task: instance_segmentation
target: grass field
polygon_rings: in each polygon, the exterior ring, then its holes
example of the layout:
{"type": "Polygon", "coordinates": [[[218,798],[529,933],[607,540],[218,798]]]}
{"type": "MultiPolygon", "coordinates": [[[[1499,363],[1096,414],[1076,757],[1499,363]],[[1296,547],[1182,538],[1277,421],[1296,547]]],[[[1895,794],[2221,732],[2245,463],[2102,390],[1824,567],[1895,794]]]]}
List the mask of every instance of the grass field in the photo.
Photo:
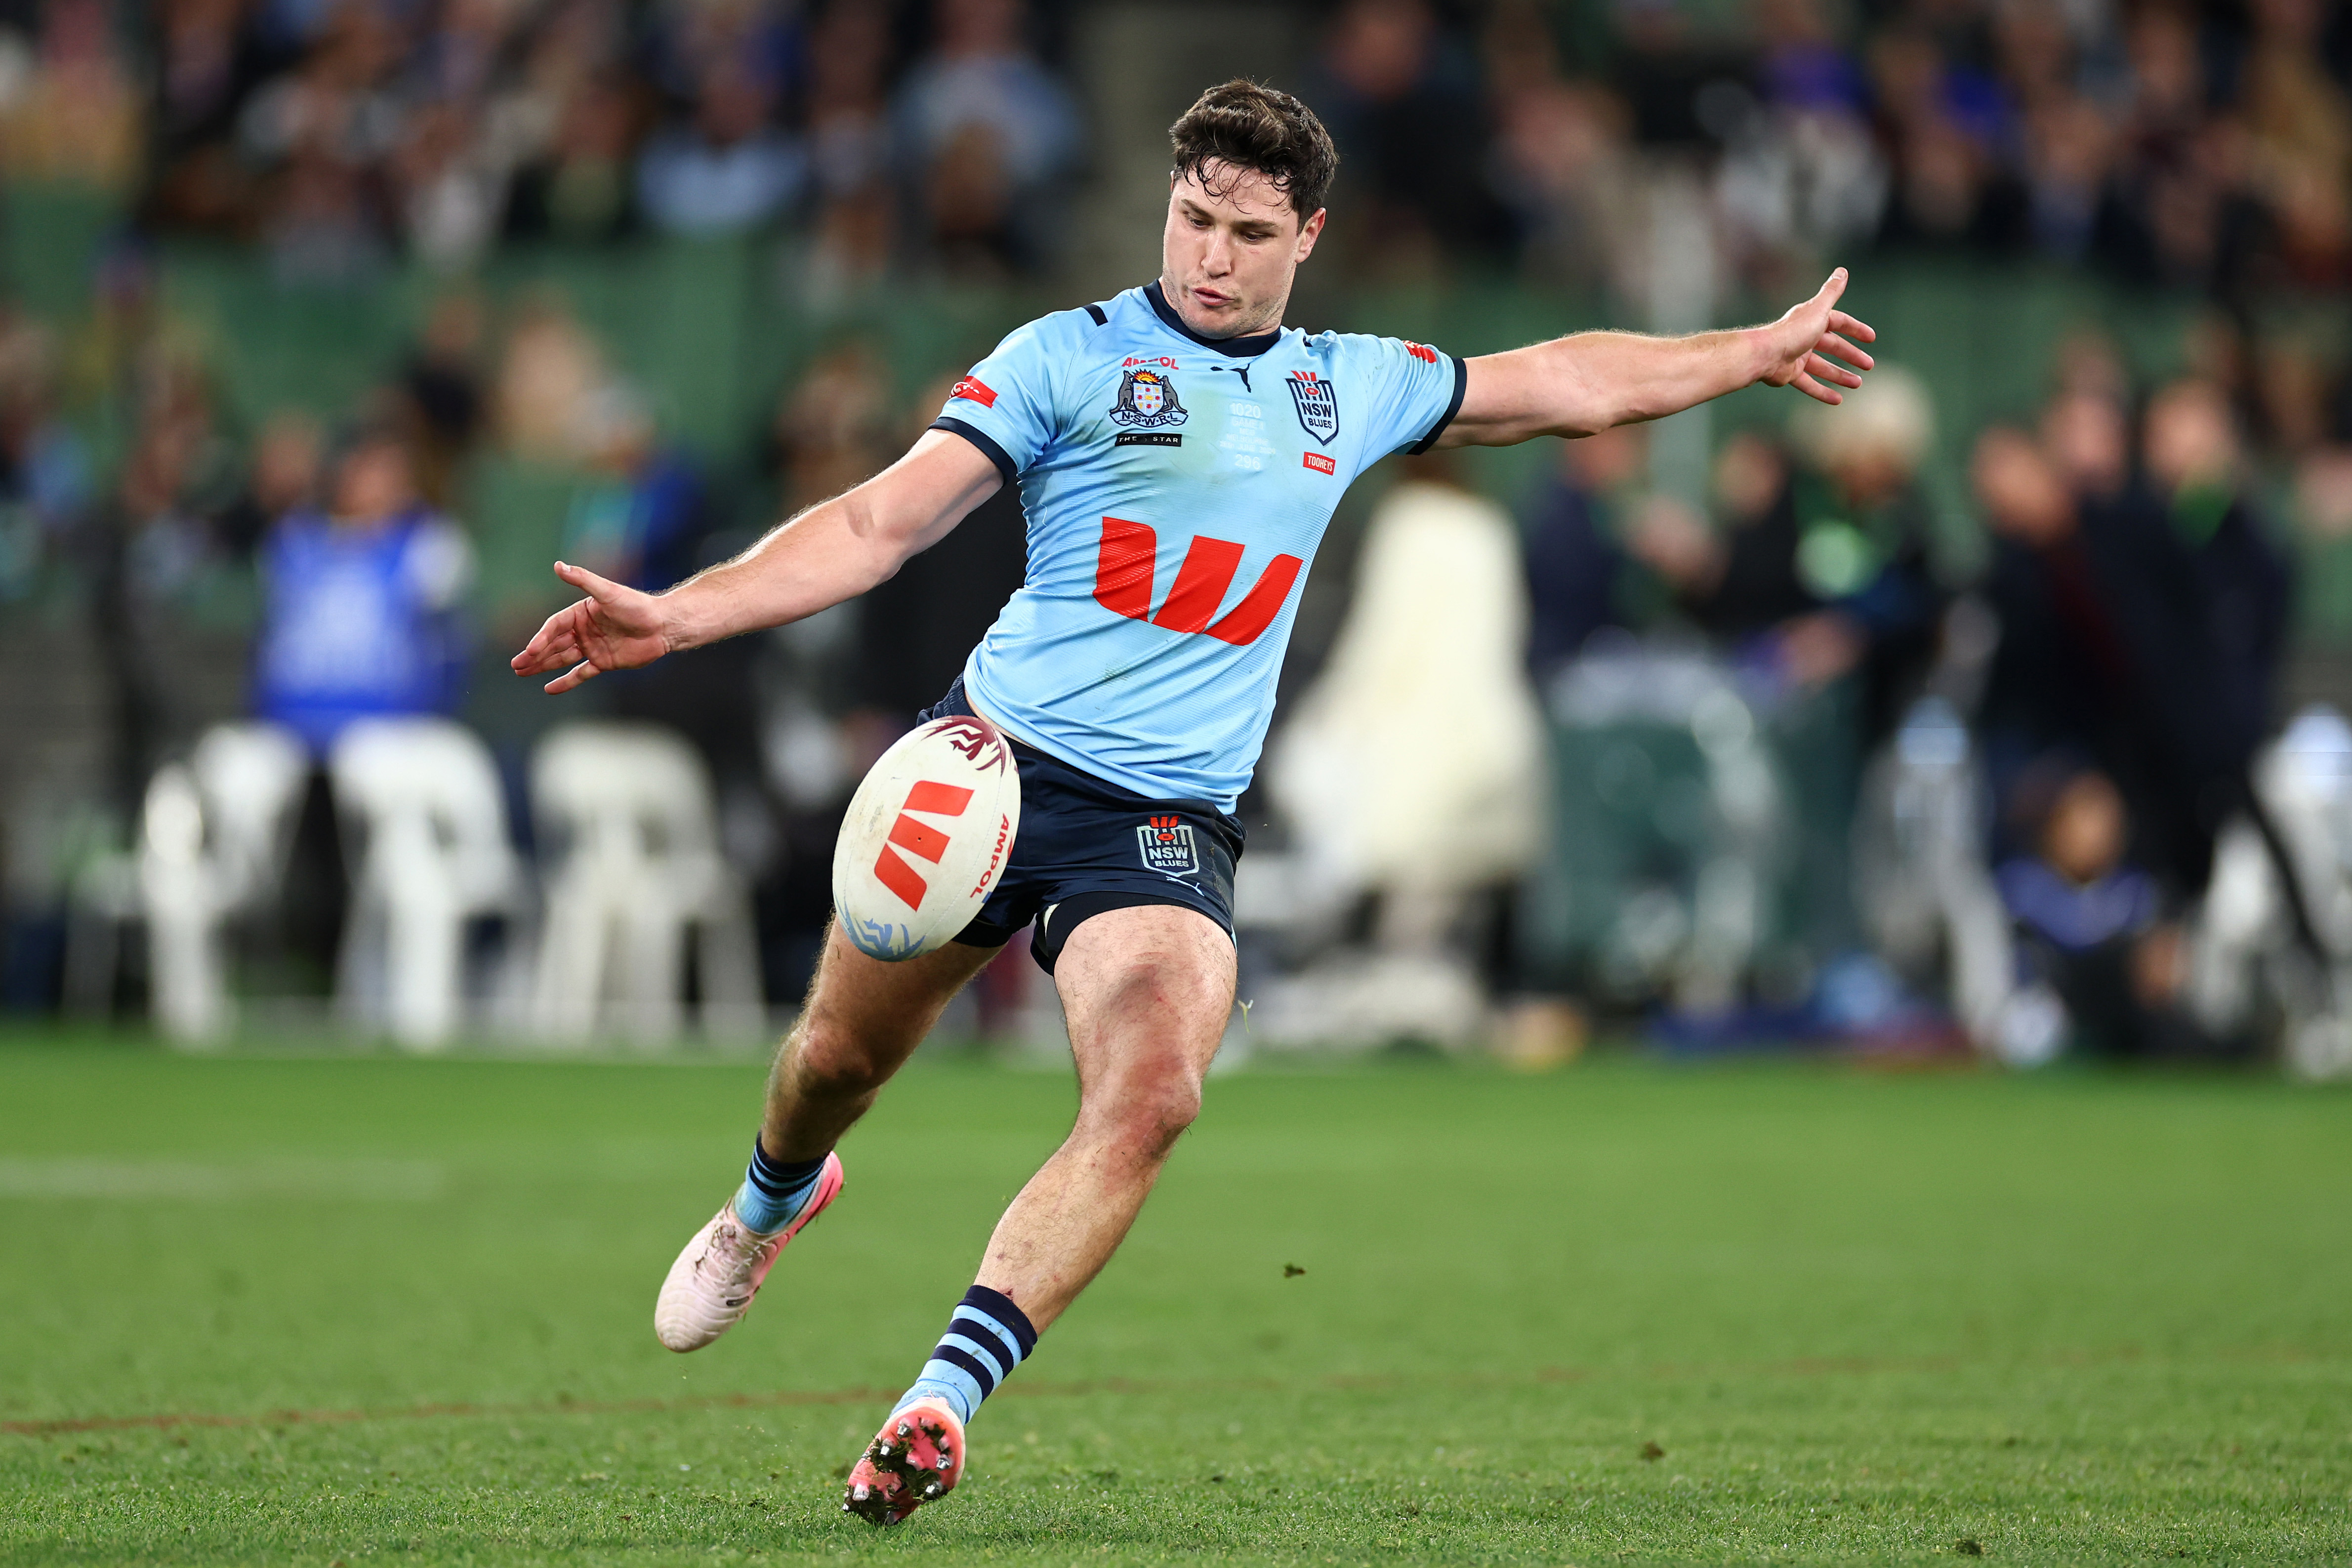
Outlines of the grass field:
{"type": "Polygon", "coordinates": [[[1127,1249],[974,1425],[974,1474],[951,1500],[887,1533],[839,1513],[837,1475],[932,1342],[1000,1205],[1059,1137],[1073,1099],[1066,1079],[951,1060],[913,1067],[844,1149],[851,1181],[842,1203],[796,1246],[744,1327],[692,1358],[658,1349],[648,1319],[662,1269],[740,1170],[761,1076],[757,1067],[264,1057],[206,1060],[16,1036],[0,1041],[0,1560],[11,1563],[696,1563],[917,1557],[929,1562],[1896,1562],[1974,1555],[2012,1562],[2352,1562],[2352,1095],[2251,1080],[2146,1077],[1878,1076],[1803,1065],[1693,1069],[1616,1060],[1535,1079],[1428,1063],[1222,1077],[1127,1249]]]}

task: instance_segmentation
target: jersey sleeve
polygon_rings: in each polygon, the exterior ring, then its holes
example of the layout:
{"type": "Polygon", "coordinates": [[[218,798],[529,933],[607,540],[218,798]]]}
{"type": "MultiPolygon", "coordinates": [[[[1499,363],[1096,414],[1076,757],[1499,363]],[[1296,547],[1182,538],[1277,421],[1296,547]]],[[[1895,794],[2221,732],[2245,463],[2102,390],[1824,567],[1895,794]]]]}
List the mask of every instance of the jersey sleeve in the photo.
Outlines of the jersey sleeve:
{"type": "Polygon", "coordinates": [[[1466,383],[1466,366],[1461,359],[1424,344],[1391,338],[1351,335],[1346,340],[1363,367],[1356,375],[1370,392],[1368,456],[1380,457],[1401,451],[1419,453],[1431,447],[1460,409],[1466,383]]]}
{"type": "Polygon", "coordinates": [[[1016,330],[956,383],[942,410],[929,427],[950,431],[969,440],[991,458],[1009,486],[1044,453],[1056,433],[1058,420],[1054,394],[1058,384],[1054,368],[1067,354],[1055,353],[1058,322],[1048,317],[1016,330]]]}

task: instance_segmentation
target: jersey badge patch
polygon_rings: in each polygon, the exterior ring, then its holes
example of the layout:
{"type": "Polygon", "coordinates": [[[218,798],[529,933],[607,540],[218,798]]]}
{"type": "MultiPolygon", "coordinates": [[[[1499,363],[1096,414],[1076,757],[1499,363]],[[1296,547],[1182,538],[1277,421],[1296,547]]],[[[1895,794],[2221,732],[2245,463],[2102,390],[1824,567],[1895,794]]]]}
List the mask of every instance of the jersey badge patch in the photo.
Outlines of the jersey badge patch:
{"type": "Polygon", "coordinates": [[[1134,428],[1144,429],[1183,425],[1190,414],[1181,405],[1172,380],[1164,370],[1144,368],[1125,370],[1115,406],[1108,413],[1115,423],[1134,428]]]}
{"type": "Polygon", "coordinates": [[[992,406],[998,394],[976,377],[967,374],[957,382],[951,390],[950,398],[976,401],[984,406],[992,406]]]}
{"type": "Polygon", "coordinates": [[[1339,421],[1335,384],[1318,377],[1314,372],[1296,372],[1286,379],[1303,428],[1319,443],[1328,445],[1339,433],[1339,421]]]}
{"type": "Polygon", "coordinates": [[[1136,831],[1145,868],[1175,878],[1196,875],[1199,868],[1192,828],[1174,816],[1153,816],[1136,831]]]}
{"type": "Polygon", "coordinates": [[[1303,467],[1328,475],[1336,476],[1336,462],[1334,458],[1323,453],[1309,451],[1303,455],[1303,467]]]}

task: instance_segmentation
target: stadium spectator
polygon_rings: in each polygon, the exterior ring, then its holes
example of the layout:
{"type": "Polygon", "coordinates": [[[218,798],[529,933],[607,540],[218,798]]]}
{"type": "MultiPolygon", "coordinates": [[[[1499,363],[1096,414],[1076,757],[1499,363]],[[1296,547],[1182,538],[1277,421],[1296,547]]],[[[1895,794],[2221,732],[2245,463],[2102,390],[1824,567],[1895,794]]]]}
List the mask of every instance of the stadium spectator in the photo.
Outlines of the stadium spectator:
{"type": "Polygon", "coordinates": [[[787,515],[836,494],[878,471],[887,462],[887,442],[894,431],[889,370],[874,343],[861,337],[851,337],[831,345],[780,398],[769,433],[769,458],[779,488],[780,515],[787,515]]]}
{"type": "Polygon", "coordinates": [[[493,381],[490,396],[492,426],[499,442],[514,457],[542,464],[569,464],[576,456],[591,398],[608,378],[602,351],[559,295],[550,292],[527,300],[515,313],[493,381]]]}
{"type": "Polygon", "coordinates": [[[1815,684],[1854,668],[1861,674],[1864,741],[1872,745],[1892,730],[1931,657],[1947,595],[1931,553],[1931,521],[1917,475],[1933,439],[1934,416],[1927,391],[1918,376],[1903,367],[1882,363],[1871,382],[1848,398],[1836,419],[1817,418],[1800,409],[1795,426],[1807,459],[1792,489],[1801,519],[1795,562],[1800,580],[1822,608],[1781,628],[1780,661],[1801,683],[1815,684]]]}
{"type": "Polygon", "coordinates": [[[599,242],[625,237],[636,232],[641,222],[634,174],[634,158],[644,118],[642,91],[629,77],[614,71],[600,71],[563,94],[551,142],[519,170],[509,190],[504,222],[506,236],[518,240],[551,239],[576,242],[599,242]]]}
{"type": "Polygon", "coordinates": [[[836,0],[815,23],[810,41],[809,139],[816,205],[810,253],[798,271],[803,289],[814,303],[830,302],[860,289],[882,273],[890,262],[896,236],[889,177],[889,126],[886,80],[890,47],[887,20],[876,8],[850,0],[836,0]]]}
{"type": "Polygon", "coordinates": [[[366,429],[349,439],[334,462],[325,509],[298,510],[280,520],[266,541],[263,558],[264,609],[256,658],[255,706],[260,716],[288,726],[321,757],[345,725],[357,717],[450,711],[457,702],[465,647],[461,611],[474,566],[471,546],[455,524],[425,506],[415,486],[412,458],[396,435],[366,429]]]}
{"type": "Polygon", "coordinates": [[[54,334],[17,310],[0,306],[0,602],[31,598],[48,577],[67,541],[77,531],[90,504],[94,477],[86,442],[58,413],[57,345],[54,334]]]}
{"type": "Polygon", "coordinates": [[[1052,183],[1076,164],[1080,130],[1075,105],[1064,85],[1037,59],[1024,37],[1027,14],[1020,0],[939,0],[931,47],[908,72],[894,107],[898,152],[930,242],[951,270],[1027,268],[1041,265],[1052,250],[1051,231],[1063,208],[1052,183]]]}
{"type": "Polygon", "coordinates": [[[1560,444],[1557,459],[1522,518],[1523,561],[1528,584],[1529,624],[1526,662],[1539,689],[1580,654],[1593,633],[1605,626],[1637,627],[1651,619],[1657,605],[1638,603],[1651,581],[1638,572],[1621,542],[1622,512],[1636,500],[1648,450],[1645,428],[1630,425],[1560,444]]]}
{"type": "Polygon", "coordinates": [[[1759,36],[1752,94],[1723,82],[1708,88],[1703,116],[1726,146],[1716,194],[1742,257],[1752,268],[1811,267],[1815,254],[1843,248],[1876,231],[1885,205],[1890,176],[1868,125],[1868,87],[1860,61],[1839,38],[1815,0],[1774,0],[1756,7],[1759,36]]]}
{"type": "Polygon", "coordinates": [[[2218,387],[2191,378],[2161,388],[2147,409],[2145,469],[2175,533],[2186,546],[2202,599],[2218,702],[2205,721],[2215,728],[2216,765],[2241,776],[2273,720],[2291,596],[2286,565],[2267,526],[2251,503],[2233,414],[2218,387]]]}
{"type": "Polygon", "coordinates": [[[1425,0],[1349,0],[1331,24],[1323,50],[1307,79],[1305,93],[1342,151],[1339,234],[1360,265],[1386,273],[1427,272],[1451,253],[1494,256],[1507,239],[1507,224],[1483,169],[1487,132],[1475,58],[1465,40],[1444,26],[1425,0]]]}
{"type": "Polygon", "coordinates": [[[1496,135],[1491,155],[1492,186],[1514,219],[1521,268],[1532,280],[1573,289],[1613,288],[1624,298],[1638,297],[1643,257],[1638,221],[1639,176],[1630,138],[1630,116],[1623,102],[1602,83],[1563,77],[1548,21],[1531,4],[1499,6],[1485,35],[1487,79],[1496,135]]]}
{"type": "Polygon", "coordinates": [[[637,196],[650,224],[667,233],[704,236],[742,232],[772,221],[798,197],[806,175],[805,150],[773,122],[777,86],[748,60],[723,58],[711,61],[699,73],[691,119],[656,132],[638,157],[637,196]]]}
{"type": "Polygon", "coordinates": [[[394,391],[400,419],[417,460],[419,488],[429,501],[445,507],[452,503],[460,473],[486,424],[480,358],[488,319],[485,302],[471,290],[457,289],[436,300],[398,375],[394,391]]]}
{"type": "Polygon", "coordinates": [[[345,5],[331,10],[317,39],[294,69],[258,87],[239,116],[238,138],[243,154],[262,171],[261,235],[281,276],[337,280],[362,275],[383,263],[389,250],[391,195],[383,162],[400,142],[404,114],[393,80],[401,58],[400,39],[390,19],[371,6],[345,5]]]}
{"type": "Polygon", "coordinates": [[[579,490],[564,526],[561,555],[614,581],[656,593],[690,575],[702,563],[696,555],[708,527],[705,490],[699,474],[682,453],[659,440],[656,424],[641,396],[621,384],[612,382],[590,396],[583,409],[578,441],[594,481],[579,490]]]}
{"type": "Polygon", "coordinates": [[[1653,501],[1637,521],[1631,549],[1669,585],[1683,612],[1739,657],[1759,663],[1799,687],[1814,688],[1860,671],[1864,740],[1874,740],[1891,726],[1930,653],[1945,595],[1929,557],[1928,521],[1916,477],[1933,429],[1924,388],[1900,367],[1881,366],[1877,381],[1854,395],[1837,421],[1800,420],[1795,429],[1809,461],[1797,464],[1784,447],[1754,431],[1736,434],[1717,455],[1714,497],[1725,527],[1719,534],[1670,500],[1653,501]]]}
{"type": "Polygon", "coordinates": [[[2069,1039],[2074,1049],[2095,1056],[2179,1056],[2199,1052],[2203,1044],[2178,1005],[2186,976],[2186,941],[2179,926],[2163,921],[2161,893],[2155,880],[2126,859],[2130,824],[2123,797],[2112,781],[2094,768],[2070,768],[2055,761],[2029,781],[2015,806],[2034,852],[2008,858],[1996,870],[1996,882],[2017,932],[2019,959],[2028,983],[2048,987],[2063,1009],[2069,1039]]]}
{"type": "Polygon", "coordinates": [[[409,254],[443,271],[464,270],[479,261],[497,235],[505,208],[510,171],[499,146],[467,105],[446,100],[411,110],[403,125],[400,142],[388,161],[400,228],[409,254]]]}
{"type": "Polygon", "coordinates": [[[59,181],[112,190],[123,190],[138,177],[145,132],[140,94],[115,31],[114,16],[104,0],[52,0],[41,9],[37,45],[11,75],[9,100],[0,104],[0,168],[16,178],[59,181]]]}
{"type": "Polygon", "coordinates": [[[323,437],[315,420],[299,410],[283,410],[269,416],[254,440],[245,484],[219,516],[216,524],[223,547],[237,559],[250,561],[278,519],[315,506],[324,462],[323,437]]]}
{"type": "Polygon", "coordinates": [[[157,7],[154,121],[147,216],[161,225],[233,235],[244,225],[253,198],[251,173],[238,155],[235,142],[237,113],[268,66],[243,0],[176,0],[157,7]]]}
{"type": "Polygon", "coordinates": [[[2231,812],[2250,809],[2244,772],[2263,721],[2250,708],[2256,679],[2228,654],[2223,618],[2190,546],[2141,489],[2105,501],[2075,493],[2046,449],[2015,428],[1995,427],[1979,439],[1973,466],[1977,489],[1997,543],[1988,592],[2002,628],[1980,716],[1995,799],[2011,801],[2034,766],[2054,752],[2086,757],[2121,789],[2135,826],[2134,856],[2177,898],[2201,894],[2210,869],[2214,836],[2231,812]]]}

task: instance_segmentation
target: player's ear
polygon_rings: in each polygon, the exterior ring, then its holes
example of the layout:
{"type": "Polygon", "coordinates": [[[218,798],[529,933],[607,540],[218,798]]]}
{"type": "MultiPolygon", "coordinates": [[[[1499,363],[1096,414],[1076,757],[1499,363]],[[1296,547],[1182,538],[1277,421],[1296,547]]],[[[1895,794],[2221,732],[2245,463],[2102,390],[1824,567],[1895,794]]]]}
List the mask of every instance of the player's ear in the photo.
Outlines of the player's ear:
{"type": "Polygon", "coordinates": [[[1302,224],[1294,258],[1294,264],[1305,261],[1309,257],[1324,226],[1328,214],[1328,209],[1319,208],[1302,224]]]}

